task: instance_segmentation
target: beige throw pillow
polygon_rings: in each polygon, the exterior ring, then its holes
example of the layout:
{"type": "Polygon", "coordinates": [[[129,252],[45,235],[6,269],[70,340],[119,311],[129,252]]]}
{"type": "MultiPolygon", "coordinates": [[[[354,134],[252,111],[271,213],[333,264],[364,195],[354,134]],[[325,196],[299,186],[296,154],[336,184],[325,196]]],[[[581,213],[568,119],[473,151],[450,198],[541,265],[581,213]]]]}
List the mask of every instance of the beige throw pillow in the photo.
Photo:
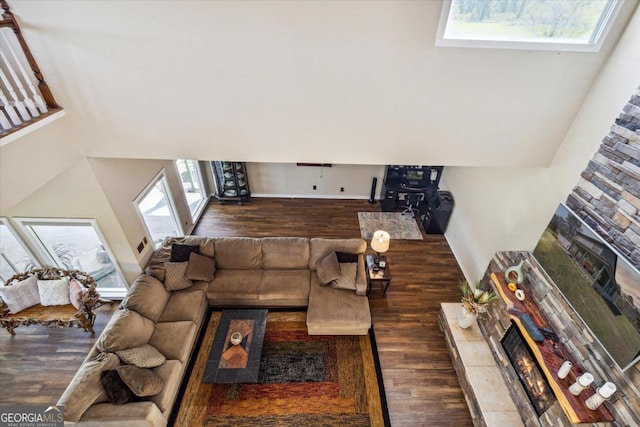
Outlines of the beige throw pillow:
{"type": "Polygon", "coordinates": [[[335,252],[331,252],[323,258],[318,261],[316,270],[321,283],[321,284],[325,285],[330,283],[336,279],[340,278],[342,274],[341,272],[336,253],[335,252]]]}
{"type": "Polygon", "coordinates": [[[40,304],[43,306],[65,305],[70,304],[69,291],[69,282],[67,278],[52,280],[38,280],[38,289],[40,297],[40,304]]]}
{"type": "Polygon", "coordinates": [[[185,275],[186,279],[193,280],[209,281],[213,280],[215,272],[215,259],[193,252],[190,255],[185,275]]]}
{"type": "Polygon", "coordinates": [[[38,288],[38,279],[36,275],[31,276],[31,277],[9,286],[0,286],[0,296],[8,307],[12,315],[25,309],[40,303],[40,298],[38,288]]]}
{"type": "Polygon", "coordinates": [[[165,288],[169,291],[174,291],[178,290],[185,289],[193,285],[193,282],[185,277],[186,271],[188,267],[188,262],[165,262],[165,288]]]}
{"type": "Polygon", "coordinates": [[[357,263],[340,263],[341,276],[333,281],[332,287],[340,289],[356,290],[356,279],[357,263]]]}
{"type": "Polygon", "coordinates": [[[157,375],[149,369],[141,368],[131,365],[122,365],[117,368],[118,374],[122,380],[131,390],[136,396],[141,397],[153,396],[159,394],[162,390],[163,384],[163,380],[157,375]]]}
{"type": "Polygon", "coordinates": [[[145,344],[137,347],[116,351],[116,353],[123,363],[136,366],[140,368],[153,368],[162,365],[166,360],[165,356],[154,347],[149,344],[145,344]]]}

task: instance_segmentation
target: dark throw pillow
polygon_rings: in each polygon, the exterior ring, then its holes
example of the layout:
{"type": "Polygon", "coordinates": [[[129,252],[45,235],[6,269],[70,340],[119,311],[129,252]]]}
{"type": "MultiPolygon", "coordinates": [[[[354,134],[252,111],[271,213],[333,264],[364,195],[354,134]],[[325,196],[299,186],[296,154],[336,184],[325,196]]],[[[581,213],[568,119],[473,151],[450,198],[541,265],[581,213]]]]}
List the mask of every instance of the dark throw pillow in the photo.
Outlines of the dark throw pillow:
{"type": "Polygon", "coordinates": [[[325,285],[330,283],[334,280],[341,277],[341,272],[337,257],[335,252],[331,252],[326,256],[319,261],[318,261],[316,270],[321,283],[321,284],[325,285]]]}
{"type": "Polygon", "coordinates": [[[193,252],[198,253],[199,251],[199,245],[191,245],[177,244],[173,243],[171,247],[171,255],[170,262],[184,262],[189,261],[190,254],[193,252]]]}
{"type": "Polygon", "coordinates": [[[358,254],[353,254],[341,252],[336,252],[337,258],[339,263],[357,263],[358,261],[358,254]]]}
{"type": "Polygon", "coordinates": [[[110,403],[118,405],[124,404],[132,400],[134,395],[130,389],[122,380],[117,370],[106,370],[101,373],[100,381],[105,390],[108,399],[110,403]]]}

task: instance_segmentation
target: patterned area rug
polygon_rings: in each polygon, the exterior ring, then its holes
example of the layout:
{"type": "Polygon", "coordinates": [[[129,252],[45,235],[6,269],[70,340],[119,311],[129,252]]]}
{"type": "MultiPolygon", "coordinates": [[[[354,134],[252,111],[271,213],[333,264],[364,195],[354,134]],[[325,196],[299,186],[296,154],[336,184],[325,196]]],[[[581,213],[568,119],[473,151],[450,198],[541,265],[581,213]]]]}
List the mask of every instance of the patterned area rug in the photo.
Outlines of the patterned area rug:
{"type": "Polygon", "coordinates": [[[177,414],[172,421],[175,426],[356,426],[389,426],[380,374],[375,358],[370,336],[311,336],[307,334],[305,312],[270,312],[268,318],[258,380],[257,384],[202,384],[201,379],[221,313],[213,311],[193,366],[177,414]]]}
{"type": "Polygon", "coordinates": [[[391,239],[424,240],[418,225],[416,218],[396,212],[358,212],[358,217],[362,239],[370,240],[376,230],[386,230],[390,235],[391,239]]]}

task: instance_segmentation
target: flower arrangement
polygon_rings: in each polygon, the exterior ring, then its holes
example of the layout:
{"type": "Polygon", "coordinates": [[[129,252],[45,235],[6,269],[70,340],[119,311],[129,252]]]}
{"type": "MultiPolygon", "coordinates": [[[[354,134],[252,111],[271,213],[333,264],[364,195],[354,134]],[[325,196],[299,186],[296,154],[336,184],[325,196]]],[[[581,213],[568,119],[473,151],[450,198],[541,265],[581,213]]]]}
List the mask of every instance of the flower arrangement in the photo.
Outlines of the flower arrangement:
{"type": "Polygon", "coordinates": [[[460,288],[463,295],[461,299],[462,305],[470,312],[475,314],[487,312],[487,305],[499,297],[491,290],[484,290],[480,288],[480,281],[476,286],[472,287],[465,279],[460,282],[460,288]]]}

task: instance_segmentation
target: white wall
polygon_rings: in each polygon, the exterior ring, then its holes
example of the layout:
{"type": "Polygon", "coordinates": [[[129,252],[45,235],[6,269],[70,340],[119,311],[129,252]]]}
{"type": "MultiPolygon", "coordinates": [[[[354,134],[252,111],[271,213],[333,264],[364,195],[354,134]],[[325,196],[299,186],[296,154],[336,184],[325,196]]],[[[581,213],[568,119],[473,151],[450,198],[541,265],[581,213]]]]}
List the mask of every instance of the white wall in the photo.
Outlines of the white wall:
{"type": "Polygon", "coordinates": [[[4,214],[10,207],[14,206],[30,194],[79,161],[83,158],[71,122],[67,116],[62,118],[28,135],[0,147],[0,216],[4,214]]]}
{"type": "Polygon", "coordinates": [[[294,163],[248,163],[247,168],[252,195],[259,197],[300,197],[369,199],[372,181],[374,177],[378,178],[376,189],[376,198],[379,198],[385,170],[384,165],[354,165],[334,164],[330,167],[320,167],[298,166],[294,163]],[[316,190],[312,189],[315,184],[316,190]]]}
{"type": "Polygon", "coordinates": [[[544,168],[446,168],[443,177],[444,184],[453,192],[456,203],[446,236],[468,280],[477,280],[482,276],[492,255],[497,251],[512,250],[533,250],[542,232],[550,220],[558,204],[564,201],[600,145],[603,138],[640,82],[640,10],[637,10],[622,39],[593,86],[570,127],[550,167],[544,168]]]}
{"type": "Polygon", "coordinates": [[[118,221],[95,176],[87,160],[82,160],[64,171],[38,190],[2,215],[11,218],[15,217],[95,219],[109,247],[113,253],[127,281],[131,283],[140,272],[140,266],[133,255],[118,221]]]}
{"type": "Polygon", "coordinates": [[[181,188],[181,184],[173,161],[153,160],[90,158],[89,163],[109,202],[125,235],[129,245],[140,265],[146,264],[153,250],[153,246],[150,242],[140,254],[135,250],[145,235],[151,243],[150,235],[146,235],[146,231],[134,204],[135,199],[160,171],[164,169],[169,187],[169,191],[175,200],[176,213],[182,226],[181,234],[187,234],[193,225],[181,188]]]}
{"type": "Polygon", "coordinates": [[[442,1],[345,2],[231,1],[165,1],[161,2],[101,1],[70,2],[25,0],[11,4],[36,57],[81,141],[83,151],[88,157],[174,159],[178,158],[217,159],[279,163],[312,162],[351,164],[440,164],[456,166],[548,166],[636,1],[626,2],[620,21],[600,53],[567,53],[498,49],[435,48],[434,43],[442,1]]]}

